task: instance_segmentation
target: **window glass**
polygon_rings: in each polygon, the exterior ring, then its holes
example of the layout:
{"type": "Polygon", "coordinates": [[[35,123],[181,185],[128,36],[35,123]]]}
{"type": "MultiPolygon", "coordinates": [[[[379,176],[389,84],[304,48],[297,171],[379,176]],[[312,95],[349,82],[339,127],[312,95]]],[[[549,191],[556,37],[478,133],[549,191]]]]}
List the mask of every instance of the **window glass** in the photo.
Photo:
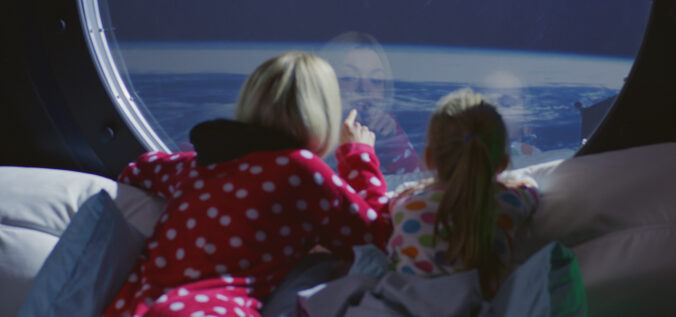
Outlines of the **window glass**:
{"type": "Polygon", "coordinates": [[[421,169],[427,121],[439,98],[456,89],[469,87],[486,95],[497,104],[508,126],[513,167],[571,156],[589,135],[622,87],[638,51],[649,15],[650,1],[557,1],[553,0],[431,1],[379,0],[330,1],[301,0],[287,1],[225,1],[221,0],[175,1],[105,0],[99,4],[111,53],[135,104],[172,151],[191,150],[188,138],[190,128],[199,122],[220,117],[232,118],[238,93],[246,76],[264,60],[290,49],[315,53],[332,63],[339,78],[344,109],[357,108],[360,114],[359,120],[377,133],[376,149],[386,175],[413,174],[421,169]],[[602,114],[587,118],[582,115],[590,109],[602,114]]]}

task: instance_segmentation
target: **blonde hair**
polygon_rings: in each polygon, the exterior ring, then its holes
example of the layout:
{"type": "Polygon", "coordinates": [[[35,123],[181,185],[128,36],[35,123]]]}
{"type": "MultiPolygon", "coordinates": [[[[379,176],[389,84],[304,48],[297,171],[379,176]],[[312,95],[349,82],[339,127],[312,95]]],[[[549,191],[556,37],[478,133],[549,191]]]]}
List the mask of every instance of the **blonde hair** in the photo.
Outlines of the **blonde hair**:
{"type": "Polygon", "coordinates": [[[341,120],[341,102],[338,84],[335,73],[329,64],[317,56],[302,52],[290,51],[277,56],[263,63],[247,78],[239,95],[235,117],[239,121],[256,124],[277,129],[295,138],[306,147],[322,157],[331,151],[337,142],[341,120]]]}
{"type": "Polygon", "coordinates": [[[487,297],[490,289],[498,283],[505,265],[499,261],[493,245],[496,221],[494,211],[497,186],[495,177],[505,156],[506,138],[506,130],[504,122],[494,106],[483,97],[469,89],[464,89],[452,93],[440,99],[438,106],[430,121],[427,138],[429,160],[437,172],[436,182],[445,188],[435,220],[435,240],[438,235],[440,227],[446,232],[450,233],[448,237],[449,247],[445,257],[450,263],[460,258],[466,269],[478,268],[484,293],[487,297]]]}

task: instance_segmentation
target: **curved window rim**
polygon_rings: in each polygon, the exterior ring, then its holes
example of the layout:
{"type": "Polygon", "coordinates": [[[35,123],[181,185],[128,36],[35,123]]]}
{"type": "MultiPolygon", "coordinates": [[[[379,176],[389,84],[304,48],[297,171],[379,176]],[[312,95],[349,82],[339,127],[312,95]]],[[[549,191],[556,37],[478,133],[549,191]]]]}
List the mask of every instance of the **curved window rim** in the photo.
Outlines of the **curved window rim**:
{"type": "Polygon", "coordinates": [[[160,138],[141,112],[121,77],[107,41],[105,29],[101,16],[98,0],[81,0],[77,3],[88,48],[100,78],[111,100],[132,132],[147,150],[154,151],[172,152],[165,142],[160,138]]]}

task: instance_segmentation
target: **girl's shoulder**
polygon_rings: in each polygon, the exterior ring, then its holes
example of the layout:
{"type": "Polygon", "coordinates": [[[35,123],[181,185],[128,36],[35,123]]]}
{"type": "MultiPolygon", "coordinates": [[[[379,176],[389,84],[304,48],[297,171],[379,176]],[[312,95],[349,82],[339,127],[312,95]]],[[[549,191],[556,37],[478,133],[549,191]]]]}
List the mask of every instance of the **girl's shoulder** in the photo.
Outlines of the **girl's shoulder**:
{"type": "Polygon", "coordinates": [[[423,202],[439,202],[444,192],[444,188],[435,184],[431,178],[418,181],[404,183],[399,186],[390,194],[392,198],[392,206],[400,205],[407,203],[416,201],[423,202]]]}

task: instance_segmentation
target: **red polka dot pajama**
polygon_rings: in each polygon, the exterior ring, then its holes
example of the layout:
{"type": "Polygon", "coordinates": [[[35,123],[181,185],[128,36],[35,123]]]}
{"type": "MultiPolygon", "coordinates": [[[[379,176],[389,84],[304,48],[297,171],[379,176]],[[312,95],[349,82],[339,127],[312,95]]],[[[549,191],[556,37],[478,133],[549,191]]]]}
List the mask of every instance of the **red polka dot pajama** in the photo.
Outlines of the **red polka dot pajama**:
{"type": "Polygon", "coordinates": [[[122,172],[120,181],[144,188],[167,199],[168,204],[133,271],[105,312],[104,316],[257,316],[262,301],[311,248],[319,243],[347,260],[352,257],[352,246],[371,242],[383,249],[392,229],[387,209],[386,186],[372,146],[351,142],[336,149],[338,175],[318,157],[307,149],[292,149],[249,153],[236,159],[207,166],[198,165],[195,152],[171,154],[153,152],[144,154],[122,172]]]}

